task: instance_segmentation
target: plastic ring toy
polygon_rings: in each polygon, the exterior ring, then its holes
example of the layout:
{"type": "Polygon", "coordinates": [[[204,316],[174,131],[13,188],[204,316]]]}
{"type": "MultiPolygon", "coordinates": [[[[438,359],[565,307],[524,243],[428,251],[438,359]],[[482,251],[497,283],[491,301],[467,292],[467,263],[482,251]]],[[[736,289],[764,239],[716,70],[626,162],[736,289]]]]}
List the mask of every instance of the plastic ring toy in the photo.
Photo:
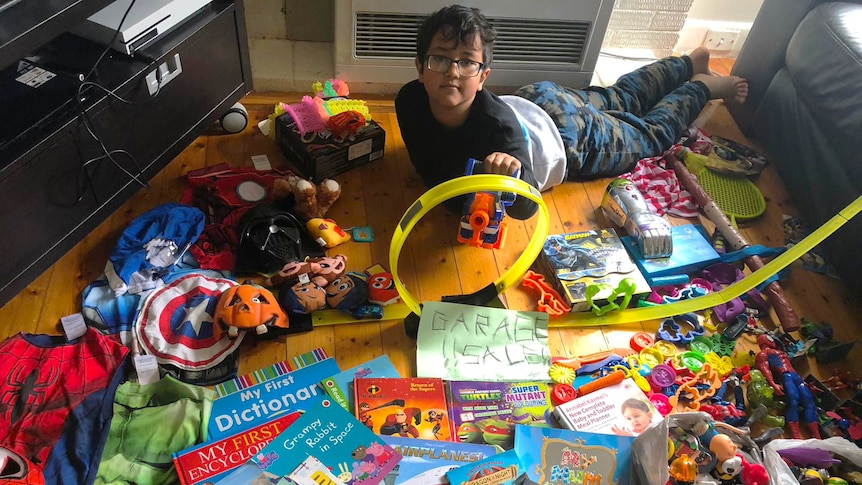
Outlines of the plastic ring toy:
{"type": "Polygon", "coordinates": [[[658,341],[654,344],[653,348],[658,351],[662,354],[665,360],[673,357],[678,354],[678,348],[672,343],[665,341],[658,341]]]}
{"type": "MultiPolygon", "coordinates": [[[[654,393],[649,396],[649,399],[653,404],[658,411],[664,416],[669,415],[673,409],[670,403],[669,399],[666,395],[659,393],[654,393]]],[[[671,441],[671,447],[668,453],[672,456],[673,445],[671,441]]]]}
{"type": "Polygon", "coordinates": [[[404,303],[417,315],[421,315],[421,305],[405,287],[398,275],[398,259],[407,237],[418,221],[433,208],[451,198],[480,191],[491,191],[510,192],[525,197],[538,205],[538,219],[530,241],[517,261],[501,276],[497,280],[480,290],[475,294],[489,294],[488,302],[496,295],[511,287],[515,287],[541,252],[549,230],[549,216],[547,207],[538,190],[525,182],[510,176],[483,174],[459,177],[442,183],[432,188],[425,193],[410,206],[400,220],[393,233],[390,245],[389,266],[396,288],[404,303]]]}
{"type": "Polygon", "coordinates": [[[698,352],[688,351],[680,355],[679,358],[681,364],[692,372],[696,373],[700,371],[706,362],[706,357],[698,352]]]}
{"type": "Polygon", "coordinates": [[[671,366],[664,364],[659,364],[652,369],[651,380],[656,386],[663,389],[669,387],[675,383],[677,375],[675,370],[671,366]]]}
{"type": "Polygon", "coordinates": [[[577,393],[573,386],[569,384],[559,383],[554,385],[552,393],[552,399],[554,404],[559,405],[571,401],[577,397],[577,393]]]}
{"type": "Polygon", "coordinates": [[[644,349],[651,346],[655,343],[655,339],[649,334],[645,332],[638,332],[634,334],[630,340],[630,344],[631,348],[640,352],[644,349]]]}
{"type": "Polygon", "coordinates": [[[642,365],[648,365],[651,367],[655,367],[655,366],[663,363],[665,359],[664,355],[660,351],[652,347],[648,347],[641,350],[638,355],[640,361],[642,365]]]}

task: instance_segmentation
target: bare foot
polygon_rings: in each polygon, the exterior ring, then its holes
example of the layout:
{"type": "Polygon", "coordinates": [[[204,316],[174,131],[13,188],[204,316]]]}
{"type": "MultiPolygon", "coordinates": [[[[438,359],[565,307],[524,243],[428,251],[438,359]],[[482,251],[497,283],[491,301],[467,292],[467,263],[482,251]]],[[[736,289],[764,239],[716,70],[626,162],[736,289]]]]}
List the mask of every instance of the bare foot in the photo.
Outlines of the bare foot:
{"type": "Polygon", "coordinates": [[[710,91],[711,99],[722,99],[735,101],[741,104],[744,103],[747,97],[749,88],[747,80],[743,78],[735,76],[714,76],[700,73],[695,75],[690,79],[693,81],[700,81],[704,83],[710,91]]]}
{"type": "Polygon", "coordinates": [[[705,46],[699,46],[690,53],[688,55],[692,63],[692,71],[693,75],[701,74],[710,75],[711,71],[709,66],[710,56],[710,52],[705,46]]]}

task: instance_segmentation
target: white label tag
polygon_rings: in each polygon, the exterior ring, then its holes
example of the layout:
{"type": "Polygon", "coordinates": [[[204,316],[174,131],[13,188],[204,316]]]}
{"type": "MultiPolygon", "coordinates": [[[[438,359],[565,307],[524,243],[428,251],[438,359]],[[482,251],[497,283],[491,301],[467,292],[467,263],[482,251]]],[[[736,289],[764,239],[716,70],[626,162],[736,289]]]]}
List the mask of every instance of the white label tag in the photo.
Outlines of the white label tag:
{"type": "Polygon", "coordinates": [[[353,160],[357,158],[371,153],[373,146],[373,139],[367,139],[367,140],[351,145],[348,149],[348,160],[353,160]]]}
{"type": "Polygon", "coordinates": [[[134,357],[134,364],[138,378],[138,380],[141,385],[145,385],[157,382],[160,380],[160,375],[156,358],[152,355],[138,355],[134,357]]]}
{"type": "Polygon", "coordinates": [[[74,340],[84,335],[87,331],[87,327],[82,314],[80,313],[77,313],[61,317],[61,323],[68,342],[74,340]]]}
{"type": "Polygon", "coordinates": [[[255,169],[259,171],[267,171],[273,169],[267,155],[263,154],[259,155],[250,156],[255,169]]]}
{"type": "Polygon", "coordinates": [[[308,273],[303,273],[299,275],[299,282],[303,284],[307,284],[310,282],[310,278],[308,275],[308,273]]]}

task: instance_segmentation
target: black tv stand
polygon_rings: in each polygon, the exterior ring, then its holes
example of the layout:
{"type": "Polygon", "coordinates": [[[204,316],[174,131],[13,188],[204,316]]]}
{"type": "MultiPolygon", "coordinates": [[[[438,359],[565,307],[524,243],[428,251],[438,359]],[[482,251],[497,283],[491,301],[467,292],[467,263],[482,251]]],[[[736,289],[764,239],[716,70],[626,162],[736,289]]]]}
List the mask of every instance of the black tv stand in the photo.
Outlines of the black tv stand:
{"type": "MultiPolygon", "coordinates": [[[[243,0],[215,0],[192,18],[132,57],[113,51],[99,65],[98,75],[93,78],[118,96],[134,104],[125,104],[100,89],[87,89],[81,103],[53,113],[0,150],[0,303],[5,304],[101,223],[252,89],[243,0]],[[164,63],[172,66],[180,58],[182,71],[151,96],[146,77],[164,63]],[[115,153],[112,160],[105,157],[102,146],[115,153]],[[98,142],[89,132],[98,134],[98,142]]],[[[67,49],[69,42],[83,42],[72,47],[79,53],[88,43],[65,32],[108,4],[111,0],[25,0],[6,9],[0,17],[0,70],[36,53],[67,49]]],[[[1,116],[14,117],[16,113],[4,112],[1,116]]],[[[61,69],[75,66],[55,66],[61,69]]]]}

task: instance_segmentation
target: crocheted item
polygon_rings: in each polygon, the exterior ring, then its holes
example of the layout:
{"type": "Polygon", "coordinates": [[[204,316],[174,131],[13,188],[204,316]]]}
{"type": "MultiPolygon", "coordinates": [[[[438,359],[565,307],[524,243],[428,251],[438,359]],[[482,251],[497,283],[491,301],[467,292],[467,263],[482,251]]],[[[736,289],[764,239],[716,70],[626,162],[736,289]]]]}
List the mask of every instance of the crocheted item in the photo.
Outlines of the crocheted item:
{"type": "Polygon", "coordinates": [[[290,104],[285,107],[285,111],[291,115],[301,135],[305,135],[311,132],[319,132],[326,129],[326,119],[322,116],[317,103],[309,96],[303,96],[302,100],[298,103],[290,104]]]}
{"type": "Polygon", "coordinates": [[[348,99],[338,98],[340,99],[332,99],[325,101],[324,105],[327,111],[331,115],[335,115],[347,111],[357,111],[363,116],[366,121],[372,119],[368,108],[364,100],[348,99]]]}

